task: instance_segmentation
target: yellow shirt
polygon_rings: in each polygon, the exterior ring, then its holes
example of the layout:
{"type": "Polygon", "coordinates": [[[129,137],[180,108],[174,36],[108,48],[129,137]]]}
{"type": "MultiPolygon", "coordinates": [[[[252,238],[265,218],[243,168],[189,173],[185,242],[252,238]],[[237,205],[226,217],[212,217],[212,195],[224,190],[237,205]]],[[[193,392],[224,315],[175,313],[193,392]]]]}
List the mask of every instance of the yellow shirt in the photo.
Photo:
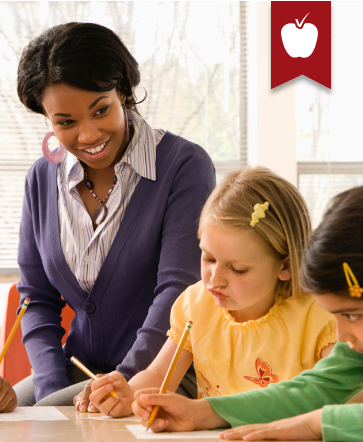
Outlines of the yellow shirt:
{"type": "Polygon", "coordinates": [[[217,306],[212,295],[204,288],[202,280],[183,292],[173,305],[171,313],[171,328],[167,333],[174,342],[178,343],[188,320],[193,321],[193,326],[184,347],[193,353],[193,362],[197,377],[199,397],[210,396],[228,395],[268,386],[268,384],[289,380],[306,369],[312,368],[319,359],[322,348],[336,341],[334,317],[319,306],[312,296],[305,295],[300,299],[279,300],[266,315],[259,319],[241,323],[236,322],[228,311],[217,306]]]}

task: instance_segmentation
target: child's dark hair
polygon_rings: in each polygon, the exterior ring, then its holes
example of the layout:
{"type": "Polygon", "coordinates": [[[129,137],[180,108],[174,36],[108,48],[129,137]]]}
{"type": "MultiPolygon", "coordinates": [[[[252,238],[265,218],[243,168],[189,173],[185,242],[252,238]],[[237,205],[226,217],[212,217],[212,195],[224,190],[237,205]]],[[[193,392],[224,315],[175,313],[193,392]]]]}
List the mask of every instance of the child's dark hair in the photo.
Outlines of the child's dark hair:
{"type": "Polygon", "coordinates": [[[361,286],[363,286],[363,187],[355,187],[337,195],[333,198],[327,211],[320,225],[314,232],[304,254],[301,277],[303,290],[315,294],[323,294],[330,293],[340,296],[350,296],[342,264],[347,262],[361,286]]]}
{"type": "Polygon", "coordinates": [[[96,92],[109,91],[116,88],[118,92],[126,97],[124,106],[137,112],[134,90],[140,81],[140,74],[138,64],[119,37],[112,30],[96,24],[71,22],[50,28],[34,39],[24,48],[18,67],[17,90],[20,101],[31,111],[45,115],[41,102],[45,88],[50,85],[64,83],[78,88],[96,92]]]}

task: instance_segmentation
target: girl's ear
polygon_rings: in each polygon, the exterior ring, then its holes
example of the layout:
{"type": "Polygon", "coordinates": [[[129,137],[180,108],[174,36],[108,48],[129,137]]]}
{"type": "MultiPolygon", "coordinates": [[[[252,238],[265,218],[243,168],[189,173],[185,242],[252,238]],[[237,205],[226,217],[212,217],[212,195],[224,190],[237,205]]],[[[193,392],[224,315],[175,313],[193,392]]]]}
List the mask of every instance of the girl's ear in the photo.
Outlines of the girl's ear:
{"type": "Polygon", "coordinates": [[[279,273],[278,278],[282,281],[286,281],[291,279],[292,275],[291,268],[290,257],[288,256],[282,261],[283,265],[283,266],[279,273]]]}

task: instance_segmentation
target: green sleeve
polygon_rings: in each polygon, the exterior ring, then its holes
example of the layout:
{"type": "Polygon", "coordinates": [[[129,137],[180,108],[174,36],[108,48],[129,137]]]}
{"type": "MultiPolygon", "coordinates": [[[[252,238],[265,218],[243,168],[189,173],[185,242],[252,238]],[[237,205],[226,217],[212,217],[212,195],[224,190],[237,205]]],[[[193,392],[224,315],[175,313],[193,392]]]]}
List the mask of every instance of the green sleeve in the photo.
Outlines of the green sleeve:
{"type": "Polygon", "coordinates": [[[228,422],[233,427],[247,424],[264,423],[301,414],[321,408],[325,405],[345,403],[363,388],[363,354],[350,350],[347,344],[337,343],[329,356],[316,364],[314,368],[303,372],[292,380],[270,385],[266,388],[228,396],[206,398],[218,415],[228,422]]]}
{"type": "Polygon", "coordinates": [[[323,407],[322,417],[321,421],[323,430],[323,440],[327,442],[337,441],[356,442],[361,442],[363,438],[363,404],[349,404],[347,405],[332,405],[323,407]]]}

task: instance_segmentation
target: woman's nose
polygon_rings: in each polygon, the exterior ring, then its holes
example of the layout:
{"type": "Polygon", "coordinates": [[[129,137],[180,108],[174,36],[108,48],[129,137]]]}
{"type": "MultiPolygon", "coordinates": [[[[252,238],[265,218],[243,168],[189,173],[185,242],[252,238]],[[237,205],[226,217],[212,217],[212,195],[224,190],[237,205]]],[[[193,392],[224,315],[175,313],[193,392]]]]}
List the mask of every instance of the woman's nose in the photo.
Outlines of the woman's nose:
{"type": "Polygon", "coordinates": [[[95,143],[100,140],[101,132],[97,126],[94,122],[87,121],[79,125],[79,129],[78,138],[79,143],[91,145],[95,143]]]}

